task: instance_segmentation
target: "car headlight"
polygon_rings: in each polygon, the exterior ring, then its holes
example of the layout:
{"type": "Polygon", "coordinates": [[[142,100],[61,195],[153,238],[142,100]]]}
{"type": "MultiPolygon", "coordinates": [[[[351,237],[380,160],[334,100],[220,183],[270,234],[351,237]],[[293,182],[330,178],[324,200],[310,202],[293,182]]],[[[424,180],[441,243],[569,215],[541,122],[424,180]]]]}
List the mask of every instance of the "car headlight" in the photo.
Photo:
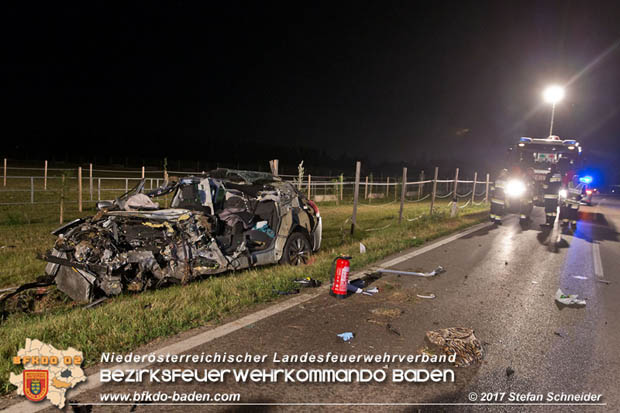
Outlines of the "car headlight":
{"type": "Polygon", "coordinates": [[[567,190],[565,189],[561,189],[559,192],[559,198],[567,198],[567,190]]]}
{"type": "Polygon", "coordinates": [[[514,179],[509,181],[508,181],[505,188],[505,192],[507,196],[512,197],[518,197],[522,196],[525,192],[526,191],[526,187],[524,183],[520,180],[514,179]]]}

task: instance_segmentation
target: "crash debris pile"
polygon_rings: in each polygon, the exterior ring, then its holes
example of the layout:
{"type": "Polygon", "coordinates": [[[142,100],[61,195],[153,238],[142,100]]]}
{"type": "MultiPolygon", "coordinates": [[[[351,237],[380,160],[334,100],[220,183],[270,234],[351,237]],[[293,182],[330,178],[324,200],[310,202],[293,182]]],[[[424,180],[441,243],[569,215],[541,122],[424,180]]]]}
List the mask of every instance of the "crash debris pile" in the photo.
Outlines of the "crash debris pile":
{"type": "Polygon", "coordinates": [[[75,220],[53,232],[58,237],[53,248],[44,258],[48,263],[45,273],[54,278],[58,288],[77,301],[91,302],[102,296],[115,296],[124,291],[138,292],[172,283],[183,284],[205,275],[279,262],[292,263],[305,263],[310,252],[319,248],[321,227],[318,209],[291,185],[270,175],[244,171],[216,170],[205,176],[183,178],[148,193],[143,193],[144,181],[122,197],[98,204],[99,212],[90,218],[75,220]],[[152,198],[173,193],[171,208],[160,210],[152,198]]]}
{"type": "Polygon", "coordinates": [[[460,327],[454,327],[437,330],[427,331],[425,337],[426,347],[422,352],[438,355],[448,355],[456,354],[455,366],[460,367],[467,366],[481,361],[484,356],[484,351],[481,343],[476,337],[472,329],[460,327]]]}

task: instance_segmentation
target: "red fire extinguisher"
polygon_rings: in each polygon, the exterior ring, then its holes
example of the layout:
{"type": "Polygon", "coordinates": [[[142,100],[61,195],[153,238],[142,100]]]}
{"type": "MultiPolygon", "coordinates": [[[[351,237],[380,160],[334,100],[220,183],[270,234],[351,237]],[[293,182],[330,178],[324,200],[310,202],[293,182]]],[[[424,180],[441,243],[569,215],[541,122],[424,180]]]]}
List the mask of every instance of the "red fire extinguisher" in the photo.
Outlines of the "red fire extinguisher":
{"type": "Polygon", "coordinates": [[[350,269],[350,261],[351,257],[347,256],[339,256],[335,258],[332,267],[332,285],[330,290],[330,294],[335,297],[340,298],[345,298],[347,295],[348,278],[350,269]]]}

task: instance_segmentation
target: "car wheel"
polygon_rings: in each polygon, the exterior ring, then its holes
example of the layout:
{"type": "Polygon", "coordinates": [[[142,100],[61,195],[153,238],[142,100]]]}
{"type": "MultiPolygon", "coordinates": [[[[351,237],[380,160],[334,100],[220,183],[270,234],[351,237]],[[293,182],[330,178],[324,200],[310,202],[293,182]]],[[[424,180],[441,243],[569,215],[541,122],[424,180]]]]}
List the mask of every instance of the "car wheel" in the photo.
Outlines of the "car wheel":
{"type": "Polygon", "coordinates": [[[308,263],[312,251],[310,243],[307,237],[302,232],[294,232],[289,237],[284,248],[282,257],[280,262],[284,264],[288,264],[296,266],[299,265],[304,265],[308,263]]]}

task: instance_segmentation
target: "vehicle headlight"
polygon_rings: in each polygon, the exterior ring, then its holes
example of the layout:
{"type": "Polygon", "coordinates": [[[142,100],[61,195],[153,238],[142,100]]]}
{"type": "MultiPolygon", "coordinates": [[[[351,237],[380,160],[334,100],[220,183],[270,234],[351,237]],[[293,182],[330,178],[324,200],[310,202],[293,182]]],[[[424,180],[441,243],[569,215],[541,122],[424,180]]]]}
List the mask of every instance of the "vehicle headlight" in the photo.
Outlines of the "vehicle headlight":
{"type": "Polygon", "coordinates": [[[512,197],[519,197],[524,194],[526,190],[526,186],[525,185],[521,180],[514,179],[509,181],[508,181],[505,188],[505,192],[507,196],[512,197]]]}
{"type": "Polygon", "coordinates": [[[566,189],[561,189],[559,192],[559,198],[567,198],[567,194],[568,194],[566,189]]]}

